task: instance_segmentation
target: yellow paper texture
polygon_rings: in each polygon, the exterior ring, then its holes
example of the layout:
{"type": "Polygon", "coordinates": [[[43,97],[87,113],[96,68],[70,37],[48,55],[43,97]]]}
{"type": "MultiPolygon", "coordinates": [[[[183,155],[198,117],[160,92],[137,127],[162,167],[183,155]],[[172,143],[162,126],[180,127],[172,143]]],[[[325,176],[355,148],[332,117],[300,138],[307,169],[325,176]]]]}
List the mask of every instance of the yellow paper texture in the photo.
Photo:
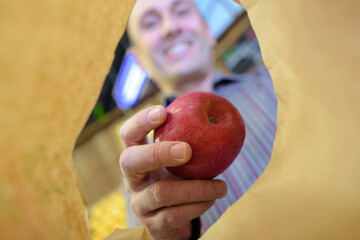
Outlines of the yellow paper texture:
{"type": "Polygon", "coordinates": [[[360,239],[360,123],[360,17],[359,13],[360,5],[359,1],[322,1],[243,0],[242,3],[248,12],[250,20],[259,40],[264,60],[272,76],[279,102],[278,111],[278,128],[271,161],[264,173],[245,195],[231,207],[213,227],[209,229],[201,239],[315,239],[360,239]]]}
{"type": "MultiPolygon", "coordinates": [[[[360,42],[358,1],[325,1],[245,0],[241,1],[247,10],[253,27],[259,39],[264,61],[272,76],[279,102],[278,111],[278,127],[273,156],[268,167],[252,188],[217,221],[201,239],[360,239],[360,209],[360,151],[360,109],[358,105],[360,101],[360,42]]],[[[124,29],[126,21],[134,0],[108,1],[19,1],[0,1],[0,72],[1,76],[0,99],[0,197],[0,239],[89,239],[83,207],[77,188],[72,161],[72,152],[75,141],[97,99],[103,81],[111,63],[115,47],[124,29]]],[[[148,239],[147,231],[142,227],[122,231],[140,239],[148,239]]],[[[128,239],[119,235],[116,239],[128,239]]]]}
{"type": "Polygon", "coordinates": [[[134,2],[133,0],[87,1],[59,0],[45,1],[5,0],[0,2],[0,73],[1,77],[0,100],[0,239],[90,239],[84,209],[77,186],[72,157],[72,153],[77,136],[83,127],[97,99],[105,77],[110,68],[118,41],[123,33],[128,15],[134,2]]]}
{"type": "Polygon", "coordinates": [[[150,240],[152,239],[148,230],[145,226],[140,226],[138,227],[126,229],[117,229],[110,235],[106,238],[103,240],[150,240]]]}

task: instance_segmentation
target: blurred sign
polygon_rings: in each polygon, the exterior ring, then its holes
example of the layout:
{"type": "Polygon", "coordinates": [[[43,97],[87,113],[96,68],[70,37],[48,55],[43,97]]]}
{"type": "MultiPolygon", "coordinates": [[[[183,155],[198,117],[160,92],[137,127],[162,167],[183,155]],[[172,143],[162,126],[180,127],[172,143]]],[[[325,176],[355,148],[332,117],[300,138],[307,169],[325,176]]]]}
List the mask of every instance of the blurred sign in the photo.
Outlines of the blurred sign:
{"type": "Polygon", "coordinates": [[[237,41],[222,54],[222,59],[226,67],[230,70],[235,73],[241,73],[245,72],[263,59],[262,58],[258,41],[253,30],[250,26],[240,37],[237,41]]]}
{"type": "Polygon", "coordinates": [[[244,12],[244,8],[241,6],[235,3],[231,0],[205,0],[207,1],[201,0],[194,0],[200,12],[209,25],[211,33],[218,39],[234,21],[236,18],[244,12]]]}
{"type": "Polygon", "coordinates": [[[114,86],[112,94],[113,98],[117,104],[121,109],[125,109],[130,107],[134,105],[138,100],[148,76],[148,73],[142,69],[134,53],[133,54],[130,50],[126,55],[114,86]]]}

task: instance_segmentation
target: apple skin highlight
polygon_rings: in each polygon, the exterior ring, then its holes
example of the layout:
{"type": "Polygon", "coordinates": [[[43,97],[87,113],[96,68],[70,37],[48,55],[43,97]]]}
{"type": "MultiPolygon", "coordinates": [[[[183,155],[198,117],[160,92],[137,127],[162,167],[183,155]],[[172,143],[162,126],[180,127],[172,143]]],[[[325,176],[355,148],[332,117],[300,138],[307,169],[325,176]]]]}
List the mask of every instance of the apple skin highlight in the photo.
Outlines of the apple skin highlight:
{"type": "Polygon", "coordinates": [[[218,95],[208,92],[191,92],[180,97],[173,101],[167,108],[167,118],[164,124],[155,130],[154,135],[154,141],[183,141],[188,143],[192,149],[192,155],[190,160],[184,164],[176,167],[170,167],[166,168],[170,173],[178,177],[189,179],[212,179],[224,171],[231,165],[239,153],[243,145],[245,138],[245,124],[238,110],[226,99],[218,95]]]}

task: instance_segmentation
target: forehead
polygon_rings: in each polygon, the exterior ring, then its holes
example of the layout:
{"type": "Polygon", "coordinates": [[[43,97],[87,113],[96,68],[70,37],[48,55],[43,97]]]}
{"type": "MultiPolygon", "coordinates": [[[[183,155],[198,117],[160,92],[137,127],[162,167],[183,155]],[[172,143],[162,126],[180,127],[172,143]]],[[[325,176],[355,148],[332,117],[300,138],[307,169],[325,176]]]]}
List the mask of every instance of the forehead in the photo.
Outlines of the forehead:
{"type": "Polygon", "coordinates": [[[129,23],[135,22],[139,21],[142,17],[148,13],[155,12],[159,12],[171,9],[171,8],[183,3],[187,3],[191,5],[195,8],[196,8],[196,6],[193,0],[137,0],[133,8],[129,18],[129,23]]]}

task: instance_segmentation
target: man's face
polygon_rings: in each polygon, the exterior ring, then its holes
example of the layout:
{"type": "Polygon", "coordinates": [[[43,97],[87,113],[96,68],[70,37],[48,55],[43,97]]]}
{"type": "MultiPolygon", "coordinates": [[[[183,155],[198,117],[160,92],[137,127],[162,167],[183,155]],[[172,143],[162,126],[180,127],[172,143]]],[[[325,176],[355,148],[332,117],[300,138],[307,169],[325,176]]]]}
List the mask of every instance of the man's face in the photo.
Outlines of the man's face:
{"type": "Polygon", "coordinates": [[[154,1],[146,0],[138,0],[135,5],[129,20],[129,32],[146,68],[156,79],[159,75],[161,79],[166,79],[175,81],[200,71],[208,71],[212,66],[212,49],[215,44],[215,40],[209,31],[208,27],[201,17],[193,1],[189,0],[158,0],[154,1]]]}

